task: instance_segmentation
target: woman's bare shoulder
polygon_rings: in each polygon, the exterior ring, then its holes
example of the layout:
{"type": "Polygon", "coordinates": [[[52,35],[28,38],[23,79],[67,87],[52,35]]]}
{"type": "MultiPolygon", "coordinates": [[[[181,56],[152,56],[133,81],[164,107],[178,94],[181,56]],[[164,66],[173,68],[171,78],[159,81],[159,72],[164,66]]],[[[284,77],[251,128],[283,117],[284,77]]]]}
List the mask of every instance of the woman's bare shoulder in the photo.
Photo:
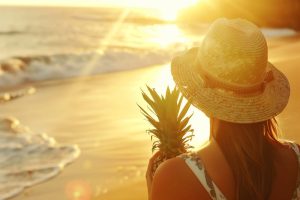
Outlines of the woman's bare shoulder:
{"type": "MultiPolygon", "coordinates": [[[[184,170],[184,162],[181,158],[177,157],[173,158],[172,158],[165,161],[158,167],[154,175],[153,182],[153,186],[157,186],[157,189],[164,190],[169,188],[170,187],[174,188],[174,187],[178,186],[176,183],[180,177],[184,170]]],[[[155,188],[156,187],[152,188],[155,189],[155,188]]]]}
{"type": "Polygon", "coordinates": [[[178,157],[175,157],[164,162],[160,165],[156,171],[153,179],[152,190],[152,200],[166,200],[187,199],[192,200],[201,198],[205,200],[206,198],[209,199],[209,197],[206,191],[195,177],[191,170],[187,166],[182,158],[178,157]]]}

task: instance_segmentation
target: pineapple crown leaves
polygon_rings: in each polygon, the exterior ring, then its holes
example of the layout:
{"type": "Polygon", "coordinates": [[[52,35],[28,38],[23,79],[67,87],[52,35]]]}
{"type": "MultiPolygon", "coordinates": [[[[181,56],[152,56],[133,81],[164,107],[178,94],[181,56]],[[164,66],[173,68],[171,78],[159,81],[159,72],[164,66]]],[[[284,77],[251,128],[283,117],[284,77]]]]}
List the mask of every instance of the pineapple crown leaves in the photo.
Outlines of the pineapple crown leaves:
{"type": "Polygon", "coordinates": [[[190,116],[186,116],[189,109],[191,105],[189,102],[182,106],[183,97],[177,87],[172,90],[168,87],[164,96],[157,93],[154,88],[146,87],[149,92],[149,96],[142,90],[142,94],[143,98],[148,104],[147,108],[150,110],[151,114],[144,109],[139,105],[138,105],[142,113],[151,124],[152,124],[153,128],[146,131],[151,135],[151,141],[154,137],[158,139],[153,143],[152,150],[159,149],[168,154],[176,155],[185,152],[188,148],[192,148],[187,144],[193,137],[193,131],[194,131],[188,123],[192,116],[192,113],[190,116]],[[192,133],[192,134],[187,135],[187,133],[192,133]]]}

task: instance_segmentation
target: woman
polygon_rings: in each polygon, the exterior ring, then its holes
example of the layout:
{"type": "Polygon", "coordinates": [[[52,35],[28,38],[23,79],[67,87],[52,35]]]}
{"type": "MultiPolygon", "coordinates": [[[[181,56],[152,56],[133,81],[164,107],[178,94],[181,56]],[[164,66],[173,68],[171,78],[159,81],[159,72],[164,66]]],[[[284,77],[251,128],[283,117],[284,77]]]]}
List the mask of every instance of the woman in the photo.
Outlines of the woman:
{"type": "MultiPolygon", "coordinates": [[[[206,114],[210,119],[211,136],[209,144],[196,152],[184,154],[166,161],[159,166],[153,178],[147,173],[147,181],[150,200],[194,200],[227,199],[232,200],[237,199],[241,200],[254,199],[276,199],[280,200],[295,199],[300,199],[300,180],[299,169],[300,155],[298,145],[291,142],[279,140],[276,121],[274,117],[282,111],[287,104],[290,92],[288,81],[285,76],[268,61],[268,53],[266,41],[259,28],[246,20],[238,19],[231,20],[225,19],[218,19],[211,26],[199,47],[193,48],[184,54],[173,59],[172,64],[172,75],[177,86],[185,97],[196,107],[206,114]]],[[[159,151],[149,161],[148,172],[151,171],[154,159],[159,155],[159,151]]]]}

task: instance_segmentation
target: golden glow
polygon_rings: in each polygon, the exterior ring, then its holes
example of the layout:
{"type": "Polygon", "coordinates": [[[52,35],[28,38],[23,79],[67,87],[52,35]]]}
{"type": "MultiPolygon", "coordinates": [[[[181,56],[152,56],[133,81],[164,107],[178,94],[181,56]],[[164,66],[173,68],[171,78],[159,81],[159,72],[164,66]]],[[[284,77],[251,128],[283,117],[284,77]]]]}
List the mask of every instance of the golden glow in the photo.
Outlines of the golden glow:
{"type": "Polygon", "coordinates": [[[162,48],[166,48],[175,43],[184,43],[188,44],[188,40],[177,26],[173,24],[174,25],[166,25],[158,29],[154,29],[155,33],[156,36],[150,39],[150,42],[154,44],[159,44],[162,48]]]}
{"type": "MultiPolygon", "coordinates": [[[[193,115],[190,122],[191,125],[194,130],[194,136],[192,140],[189,144],[195,148],[196,149],[198,149],[204,145],[209,139],[210,131],[209,118],[202,112],[198,109],[193,106],[191,106],[190,111],[189,109],[188,115],[193,114],[193,115]]],[[[162,94],[165,93],[166,87],[169,86],[170,88],[174,88],[175,84],[172,77],[170,69],[170,66],[165,66],[167,67],[163,67],[161,71],[156,78],[155,82],[150,86],[153,87],[157,90],[157,92],[162,94]]],[[[186,100],[184,99],[183,103],[186,103],[186,100]]]]}
{"type": "MultiPolygon", "coordinates": [[[[153,5],[149,5],[150,9],[151,8],[157,9],[160,13],[161,18],[167,20],[175,20],[179,11],[184,8],[191,6],[197,2],[199,0],[183,0],[179,1],[169,0],[165,0],[163,1],[158,1],[157,3],[153,3],[153,5]]],[[[154,2],[156,1],[151,1],[154,2]]]]}
{"type": "Polygon", "coordinates": [[[190,122],[194,130],[194,136],[190,144],[192,146],[196,149],[198,149],[204,145],[209,139],[210,133],[210,128],[209,119],[205,114],[195,107],[193,106],[191,106],[190,113],[193,113],[193,115],[190,122]]]}
{"type": "Polygon", "coordinates": [[[172,20],[176,19],[177,14],[180,9],[190,6],[196,3],[199,0],[142,0],[144,1],[136,0],[38,0],[40,1],[32,0],[0,0],[0,5],[26,5],[35,6],[39,5],[46,6],[90,6],[94,7],[95,6],[117,6],[126,7],[147,8],[154,9],[159,11],[159,15],[164,19],[168,20],[172,20]]]}
{"type": "Polygon", "coordinates": [[[91,200],[92,198],[92,194],[91,187],[86,182],[82,181],[72,181],[67,184],[65,190],[66,195],[69,200],[91,200]]]}

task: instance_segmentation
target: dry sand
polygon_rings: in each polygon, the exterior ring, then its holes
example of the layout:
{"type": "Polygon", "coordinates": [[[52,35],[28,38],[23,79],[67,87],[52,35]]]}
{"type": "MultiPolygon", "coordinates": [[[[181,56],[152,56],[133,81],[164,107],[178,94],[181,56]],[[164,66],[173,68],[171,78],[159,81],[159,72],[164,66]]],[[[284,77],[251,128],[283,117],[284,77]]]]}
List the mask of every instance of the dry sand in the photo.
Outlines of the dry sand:
{"type": "MultiPolygon", "coordinates": [[[[155,87],[167,84],[170,78],[166,73],[168,69],[168,65],[143,69],[102,75],[86,78],[58,81],[49,81],[35,85],[38,93],[1,105],[1,116],[13,116],[36,131],[45,132],[54,137],[59,143],[78,144],[82,151],[80,158],[70,165],[59,175],[51,180],[28,189],[13,200],[51,200],[78,199],[85,200],[89,199],[110,200],[142,200],[147,199],[146,185],[144,179],[144,175],[148,159],[151,154],[151,143],[145,129],[150,126],[144,120],[136,106],[136,102],[142,103],[140,92],[140,87],[144,87],[146,82],[155,87]]],[[[291,95],[289,104],[282,114],[278,118],[280,122],[285,138],[300,142],[300,126],[297,122],[300,117],[300,69],[298,69],[300,61],[300,37],[268,40],[270,48],[269,55],[271,62],[286,74],[290,81],[291,87],[291,95]]]]}

